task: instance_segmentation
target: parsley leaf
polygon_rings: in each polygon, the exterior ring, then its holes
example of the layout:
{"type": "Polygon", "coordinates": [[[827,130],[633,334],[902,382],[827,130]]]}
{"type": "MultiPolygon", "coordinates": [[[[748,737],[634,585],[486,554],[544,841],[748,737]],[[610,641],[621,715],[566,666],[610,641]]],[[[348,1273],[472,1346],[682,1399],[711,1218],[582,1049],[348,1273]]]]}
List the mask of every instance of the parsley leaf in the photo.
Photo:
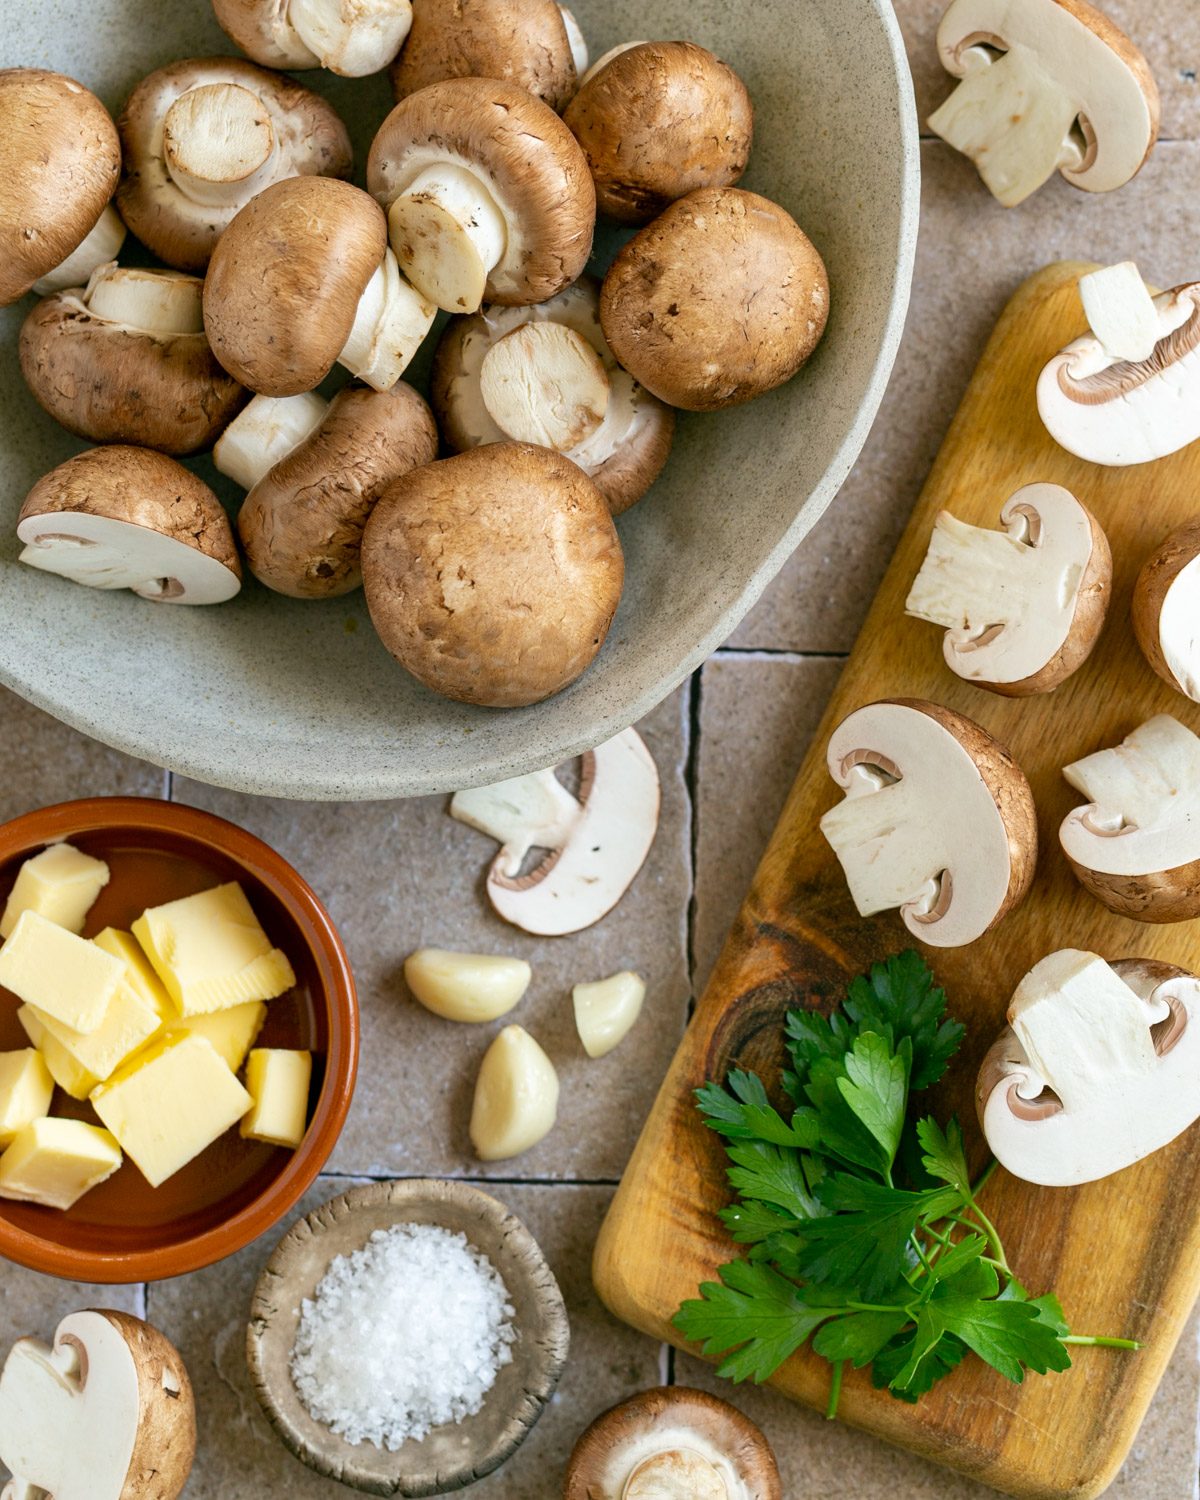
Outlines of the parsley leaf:
{"type": "Polygon", "coordinates": [[[801,1245],[798,1262],[807,1280],[860,1287],[863,1301],[874,1301],[904,1280],[911,1264],[909,1243],[920,1217],[941,1216],[959,1206],[959,1197],[948,1187],[915,1194],[841,1173],[829,1177],[818,1188],[817,1197],[833,1213],[825,1218],[812,1220],[799,1226],[801,1245]]]}
{"type": "Polygon", "coordinates": [[[812,1346],[815,1352],[832,1362],[850,1361],[855,1369],[871,1363],[909,1321],[908,1311],[902,1307],[892,1311],[878,1311],[854,1313],[825,1323],[814,1336],[812,1346]]]}
{"type": "Polygon", "coordinates": [[[817,1112],[820,1135],[819,1145],[822,1151],[847,1165],[864,1169],[882,1177],[890,1164],[884,1149],[855,1113],[841,1093],[841,1083],[847,1079],[843,1063],[826,1058],[819,1061],[811,1071],[805,1089],[807,1096],[817,1112]]]}
{"type": "Polygon", "coordinates": [[[857,1039],[843,1061],[847,1076],[838,1080],[838,1088],[843,1098],[883,1150],[889,1169],[898,1149],[906,1118],[911,1042],[906,1037],[895,1053],[884,1038],[874,1033],[866,1033],[857,1039]]]}
{"type": "Polygon", "coordinates": [[[868,975],[851,982],[843,1009],[859,1032],[873,1031],[885,1037],[896,1049],[906,1036],[912,1043],[911,1088],[923,1090],[939,1080],[965,1036],[965,1029],[959,1022],[945,1019],[945,993],[935,986],[933,975],[917,952],[909,950],[873,966],[868,975]]]}
{"type": "Polygon", "coordinates": [[[673,1324],[687,1339],[701,1343],[705,1355],[727,1355],[719,1367],[719,1374],[739,1383],[749,1378],[761,1384],[806,1341],[818,1326],[834,1314],[828,1309],[808,1307],[796,1285],[765,1266],[737,1260],[719,1269],[721,1283],[702,1283],[699,1299],[683,1303],[673,1324]]]}
{"type": "Polygon", "coordinates": [[[916,1131],[923,1151],[922,1162],[930,1176],[954,1186],[967,1200],[972,1196],[969,1168],[966,1159],[962,1131],[957,1119],[952,1117],[944,1132],[933,1119],[927,1117],[917,1122],[916,1131]]]}
{"type": "Polygon", "coordinates": [[[777,1145],[805,1150],[815,1147],[820,1136],[815,1113],[811,1110],[800,1110],[794,1113],[790,1126],[770,1103],[765,1087],[756,1074],[735,1070],[728,1076],[726,1089],[711,1083],[695,1091],[699,1105],[709,1127],[729,1138],[761,1140],[777,1145]]]}
{"type": "Polygon", "coordinates": [[[743,1199],[774,1205],[785,1210],[795,1218],[805,1220],[820,1211],[819,1202],[812,1197],[804,1172],[802,1159],[797,1153],[764,1142],[752,1141],[733,1141],[728,1144],[727,1153],[732,1164],[727,1171],[729,1181],[743,1199]]]}

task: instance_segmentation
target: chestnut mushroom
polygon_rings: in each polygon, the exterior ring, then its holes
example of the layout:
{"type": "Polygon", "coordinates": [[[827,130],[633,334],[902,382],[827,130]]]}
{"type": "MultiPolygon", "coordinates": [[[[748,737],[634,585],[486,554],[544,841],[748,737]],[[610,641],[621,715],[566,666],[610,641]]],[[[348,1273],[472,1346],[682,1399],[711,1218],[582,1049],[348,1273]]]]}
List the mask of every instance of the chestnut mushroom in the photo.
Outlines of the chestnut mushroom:
{"type": "Polygon", "coordinates": [[[72,433],[95,443],[120,442],[185,456],[209,448],[245,402],[250,394],[221,367],[210,349],[202,325],[202,279],[173,271],[121,268],[111,262],[98,268],[85,287],[59,292],[37,303],[24,322],[19,341],[20,364],[26,383],[42,407],[72,433]]]}
{"type": "Polygon", "coordinates": [[[561,119],[545,103],[511,84],[479,78],[456,78],[437,83],[403,99],[386,118],[372,144],[367,169],[368,187],[387,212],[391,243],[402,269],[423,296],[452,313],[475,313],[486,299],[506,306],[546,302],[580,276],[590,256],[596,215],[595,191],[583,152],[561,119]]]}
{"type": "Polygon", "coordinates": [[[233,42],[258,64],[279,69],[302,70],[322,67],[345,77],[362,77],[379,72],[392,62],[408,34],[412,21],[411,0],[212,0],[216,20],[233,42]]]}
{"type": "Polygon", "coordinates": [[[728,187],[737,183],[747,168],[752,143],[754,114],[749,92],[734,70],[703,47],[684,41],[641,42],[617,49],[591,71],[562,116],[583,149],[594,179],[599,210],[621,224],[646,225],[671,203],[700,188],[728,187]]]}
{"type": "Polygon", "coordinates": [[[604,642],[619,602],[625,572],[620,543],[603,495],[579,468],[552,450],[514,443],[490,445],[417,469],[389,486],[372,511],[363,537],[362,564],[368,608],[383,643],[404,668],[431,690],[463,702],[496,707],[528,706],[561,691],[588,667],[604,642]]]}
{"type": "Polygon", "coordinates": [[[621,249],[604,280],[601,296],[602,329],[618,361],[646,388],[668,404],[685,410],[712,411],[748,402],[793,378],[821,340],[829,310],[829,284],[822,257],[790,215],[766,198],[733,187],[696,190],[673,204],[621,249]]]}
{"type": "Polygon", "coordinates": [[[599,283],[587,276],[545,303],[525,308],[485,307],[477,314],[449,322],[435,356],[431,399],[446,441],[456,452],[505,440],[529,441],[560,450],[590,476],[604,495],[614,516],[622,513],[642,497],[659,476],[670,454],[675,424],[674,411],[645,390],[616,361],[599,325],[599,283]]]}
{"type": "Polygon", "coordinates": [[[325,99],[282,75],[233,57],[182,60],[152,72],[134,88],[118,121],[125,169],[117,193],[117,204],[128,226],[169,267],[203,273],[220,236],[240,209],[269,185],[298,176],[349,177],[353,155],[345,127],[325,99]]]}
{"type": "Polygon", "coordinates": [[[100,99],[74,80],[61,74],[33,68],[0,69],[0,135],[5,143],[5,170],[0,186],[0,306],[10,305],[31,289],[43,294],[86,283],[95,268],[115,258],[124,240],[126,229],[110,202],[119,182],[121,149],[116,127],[100,99]]]}
{"type": "Polygon", "coordinates": [[[1135,584],[1132,617],[1136,637],[1149,665],[1170,687],[1200,703],[1200,631],[1196,609],[1197,591],[1200,586],[1200,522],[1189,522],[1169,535],[1145,563],[1135,584]]]}

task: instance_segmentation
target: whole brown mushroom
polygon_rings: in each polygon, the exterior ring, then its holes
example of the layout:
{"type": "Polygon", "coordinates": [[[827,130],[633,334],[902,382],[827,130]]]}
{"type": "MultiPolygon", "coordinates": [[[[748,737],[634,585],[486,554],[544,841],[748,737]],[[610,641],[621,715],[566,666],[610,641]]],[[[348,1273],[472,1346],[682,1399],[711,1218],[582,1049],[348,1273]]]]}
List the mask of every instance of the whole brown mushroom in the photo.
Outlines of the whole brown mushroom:
{"type": "Polygon", "coordinates": [[[409,31],[413,14],[410,0],[213,0],[214,15],[222,29],[249,57],[263,66],[293,70],[324,68],[343,76],[362,77],[381,71],[392,62],[409,31]]]}
{"type": "Polygon", "coordinates": [[[488,445],[416,470],[389,486],[373,510],[363,538],[362,565],[368,607],[381,640],[403,667],[430,689],[458,701],[494,707],[517,707],[536,703],[564,689],[588,667],[604,642],[620,599],[625,569],[620,543],[603,495],[579,468],[558,453],[528,444],[488,445]]]}

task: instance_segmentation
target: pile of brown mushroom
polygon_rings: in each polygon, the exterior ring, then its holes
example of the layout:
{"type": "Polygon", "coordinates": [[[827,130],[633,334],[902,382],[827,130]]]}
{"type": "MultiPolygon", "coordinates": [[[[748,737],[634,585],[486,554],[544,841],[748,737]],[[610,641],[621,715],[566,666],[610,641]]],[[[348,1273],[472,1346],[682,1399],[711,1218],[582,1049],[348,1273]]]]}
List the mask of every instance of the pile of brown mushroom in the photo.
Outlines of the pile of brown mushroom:
{"type": "Polygon", "coordinates": [[[599,653],[621,601],[625,558],[613,519],[643,498],[670,459],[677,409],[708,413],[751,400],[789,381],[821,340],[829,310],[829,284],[820,254],[784,208],[737,186],[750,160],[755,112],[745,85],[729,65],[692,41],[629,41],[590,66],[586,43],[571,12],[555,0],[212,0],[219,25],[248,56],[180,59],[137,83],[115,124],[99,100],[72,79],[30,68],[0,71],[0,123],[13,150],[0,197],[0,306],[38,291],[20,338],[21,367],[34,398],[71,433],[95,445],[39,480],[19,513],[22,561],[80,583],[180,604],[220,603],[239,592],[243,567],[269,589],[301,599],[329,599],[363,585],[373,624],[396,661],[436,694],[496,708],[531,705],[571,685],[599,653]],[[325,99],[277,70],[323,67],[352,79],[389,67],[397,103],[378,130],[357,187],[346,128],[325,99]],[[586,275],[599,214],[638,230],[600,281],[586,275]],[[235,524],[203,479],[173,461],[210,452],[216,468],[247,491],[235,524]],[[430,407],[402,378],[442,312],[452,315],[439,331],[430,407]],[[162,265],[117,264],[128,230],[162,265]],[[319,389],[338,365],[359,383],[319,389]]]}

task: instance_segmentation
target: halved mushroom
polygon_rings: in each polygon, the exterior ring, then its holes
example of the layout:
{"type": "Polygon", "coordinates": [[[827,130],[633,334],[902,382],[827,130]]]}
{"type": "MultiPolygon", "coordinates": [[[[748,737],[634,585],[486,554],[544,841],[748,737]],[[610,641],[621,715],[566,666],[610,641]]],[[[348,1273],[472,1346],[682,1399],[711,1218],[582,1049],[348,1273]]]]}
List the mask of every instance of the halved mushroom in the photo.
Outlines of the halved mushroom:
{"type": "Polygon", "coordinates": [[[543,100],[550,108],[561,112],[574,94],[588,65],[587,45],[572,13],[554,0],[414,0],[411,34],[391,69],[391,82],[397,100],[449,78],[476,77],[503,80],[543,100]]]}
{"type": "Polygon", "coordinates": [[[822,257],[790,215],[769,200],[733,187],[696,190],[672,205],[620,251],[605,278],[601,296],[601,318],[604,334],[620,364],[651,392],[670,405],[688,410],[713,411],[747,402],[790,380],[813,353],[824,332],[829,308],[829,284],[822,257]]]}
{"type": "Polygon", "coordinates": [[[372,511],[363,538],[362,564],[368,609],[383,643],[402,666],[431,690],[460,701],[495,707],[518,707],[541,701],[568,686],[590,665],[606,638],[621,595],[625,568],[620,543],[603,495],[579,468],[553,451],[524,444],[494,444],[421,468],[390,484],[372,511]]]}
{"type": "Polygon", "coordinates": [[[406,283],[388,246],[385,217],[366,192],[328,177],[293,177],[260,192],[234,219],[215,250],[204,286],[204,324],[213,351],[223,366],[249,389],[267,396],[280,397],[310,392],[338,362],[376,390],[387,391],[401,378],[433,324],[437,311],[406,283]]]}
{"type": "MultiPolygon", "coordinates": [[[[249,568],[259,580],[274,591],[297,598],[331,598],[360,587],[362,534],[371,510],[388,483],[437,457],[438,435],[433,416],[424,400],[409,386],[399,381],[388,392],[346,386],[334,398],[315,427],[282,453],[278,442],[264,441],[256,469],[236,462],[239,474],[254,481],[237,517],[238,532],[249,568]]],[[[254,433],[286,431],[287,422],[260,408],[303,401],[305,397],[273,398],[258,396],[230,429],[240,459],[247,459],[254,445],[254,433]]]]}
{"type": "Polygon", "coordinates": [[[1200,979],[1181,969],[1148,959],[1128,959],[1109,964],[1093,953],[1062,949],[1039,962],[1019,984],[1008,1010],[1009,1025],[986,1055],[978,1077],[976,1097],[980,1120],[992,1153],[1013,1175],[1043,1186],[1071,1186],[1100,1179],[1136,1163],[1169,1143],[1200,1117],[1200,979]]]}
{"type": "Polygon", "coordinates": [[[124,172],[116,197],[122,216],[139,239],[170,267],[199,273],[205,269],[219,237],[242,207],[269,185],[297,176],[318,175],[342,178],[350,175],[352,155],[346,128],[326,100],[282,75],[232,57],[181,60],[151,73],[133,89],[118,122],[124,156],[124,172]]]}
{"type": "Polygon", "coordinates": [[[1071,343],[1045,366],[1037,385],[1038,412],[1051,436],[1066,450],[1093,463],[1108,466],[1135,465],[1170,455],[1200,438],[1200,283],[1186,284],[1152,298],[1131,262],[1082,277],[1079,288],[1093,332],[1071,343]]]}
{"type": "Polygon", "coordinates": [[[1066,489],[1052,484],[1032,484],[1015,492],[1000,511],[1003,532],[974,527],[943,511],[938,515],[927,554],[906,601],[907,614],[945,628],[943,651],[950,670],[971,683],[1008,697],[1050,692],[1078,669],[1090,654],[1104,625],[1111,589],[1112,557],[1105,534],[1089,511],[1066,489]]]}
{"type": "Polygon", "coordinates": [[[898,700],[873,703],[850,714],[832,734],[827,753],[828,770],[846,795],[820,821],[820,828],[841,863],[856,909],[863,916],[898,908],[907,930],[932,947],[957,947],[973,942],[998,923],[1028,893],[1038,858],[1036,810],[1028,781],[1007,750],[971,719],[929,702],[898,700]]]}
{"type": "Polygon", "coordinates": [[[32,288],[42,295],[86,282],[96,267],[116,257],[125,237],[125,226],[111,205],[121,169],[121,149],[115,125],[100,100],[75,80],[57,73],[31,68],[0,69],[0,136],[5,144],[5,171],[0,182],[0,306],[9,306],[32,288]]]}
{"type": "Polygon", "coordinates": [[[419,291],[439,307],[454,313],[474,313],[485,299],[508,306],[545,302],[581,276],[591,251],[596,214],[595,190],[583,153],[567,127],[545,103],[513,85],[479,78],[457,78],[434,84],[403,99],[387,117],[373,142],[368,163],[368,187],[387,211],[391,243],[402,269],[419,291]]]}
{"type": "Polygon", "coordinates": [[[637,732],[631,728],[582,756],[578,796],[570,794],[552,768],[485,787],[455,793],[449,814],[502,844],[489,870],[486,889],[491,904],[501,917],[526,931],[543,936],[567,935],[594,925],[612,910],[631,886],[646,859],[656,834],[660,807],[660,784],[655,762],[637,732]],[[526,869],[532,850],[542,856],[526,869]]]}
{"type": "Polygon", "coordinates": [[[73,1312],[59,1323],[52,1348],[32,1337],[19,1339],[10,1350],[0,1376],[0,1463],[14,1475],[2,1491],[6,1500],[31,1500],[42,1495],[57,1500],[173,1500],[183,1491],[195,1458],[196,1420],[191,1382],[179,1353],[161,1332],[139,1319],[114,1309],[73,1312]]]}
{"type": "Polygon", "coordinates": [[[248,398],[248,392],[219,365],[202,330],[202,279],[170,271],[120,268],[112,261],[96,270],[86,286],[58,293],[36,304],[22,327],[19,344],[21,368],[29,388],[42,407],[72,433],[96,443],[123,442],[184,456],[210,447],[248,398]]]}
{"type": "Polygon", "coordinates": [[[1200,917],[1200,737],[1168,715],[1158,715],[1135,729],[1119,746],[1094,753],[1064,768],[1064,778],[1087,798],[1089,803],[1070,812],[1060,827],[1060,843],[1080,883],[1109,909],[1144,922],[1169,923],[1200,917]]]}
{"type": "Polygon", "coordinates": [[[944,68],[963,82],[927,123],[938,135],[973,161],[990,191],[1005,207],[1019,204],[1058,171],[1070,184],[1091,192],[1109,192],[1127,183],[1140,169],[1157,139],[1160,98],[1147,62],[1127,36],[1086,0],[953,0],[938,29],[938,49],[944,68]]]}
{"type": "Polygon", "coordinates": [[[1171,533],[1144,565],[1135,584],[1132,613],[1135,634],[1148,663],[1166,683],[1189,698],[1200,703],[1200,616],[1197,611],[1197,601],[1200,597],[1200,522],[1191,522],[1171,533]]]}
{"type": "Polygon", "coordinates": [[[25,545],[19,560],[33,567],[98,589],[126,589],[155,602],[188,605],[218,604],[235,596],[241,585],[241,569],[229,521],[216,495],[201,481],[170,457],[152,450],[114,445],[85,451],[55,468],[33,487],[18,514],[17,537],[25,545]]]}
{"type": "Polygon", "coordinates": [[[674,412],[643,388],[617,363],[599,325],[599,284],[587,276],[544,304],[525,308],[484,307],[478,314],[450,321],[433,362],[432,402],[447,444],[458,451],[508,439],[536,442],[560,450],[592,478],[617,516],[639,500],[656,480],[669,458],[675,425],[674,412]]]}
{"type": "Polygon", "coordinates": [[[302,70],[322,67],[342,76],[361,77],[381,71],[392,62],[408,34],[413,20],[411,0],[212,0],[216,20],[232,41],[257,63],[272,68],[302,70]]]}
{"type": "Polygon", "coordinates": [[[600,1415],[577,1441],[567,1466],[563,1500],[783,1500],[783,1487],[774,1455],[761,1430],[734,1407],[712,1395],[680,1386],[645,1391],[600,1415]]]}
{"type": "Polygon", "coordinates": [[[564,119],[583,149],[595,181],[599,210],[618,222],[631,225],[646,225],[671,203],[697,189],[732,186],[740,180],[748,164],[753,136],[754,112],[749,93],[736,72],[707,49],[685,41],[639,43],[612,51],[603,66],[594,68],[564,112],[564,119]]]}

